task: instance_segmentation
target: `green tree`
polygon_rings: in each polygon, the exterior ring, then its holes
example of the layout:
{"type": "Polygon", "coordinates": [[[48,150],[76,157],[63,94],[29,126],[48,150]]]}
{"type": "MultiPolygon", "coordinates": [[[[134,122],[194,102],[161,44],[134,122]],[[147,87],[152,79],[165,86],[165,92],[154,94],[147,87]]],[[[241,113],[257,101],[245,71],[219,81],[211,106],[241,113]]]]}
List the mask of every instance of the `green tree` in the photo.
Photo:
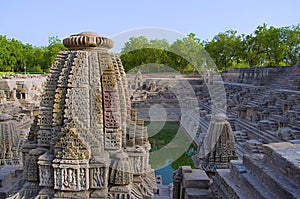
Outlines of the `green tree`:
{"type": "Polygon", "coordinates": [[[285,48],[284,57],[282,61],[286,64],[284,65],[294,65],[297,63],[298,57],[298,53],[300,50],[300,36],[299,38],[300,32],[300,25],[298,24],[299,25],[294,25],[290,27],[289,26],[280,28],[281,30],[281,35],[280,35],[282,42],[286,45],[284,46],[285,48]]]}
{"type": "Polygon", "coordinates": [[[238,64],[242,62],[243,61],[242,56],[243,58],[243,43],[242,36],[238,35],[237,36],[237,31],[233,30],[228,30],[228,31],[221,33],[217,34],[210,42],[206,42],[205,46],[205,50],[207,51],[214,61],[220,71],[225,70],[238,64]]]}
{"type": "Polygon", "coordinates": [[[56,36],[51,36],[53,37],[49,37],[48,41],[48,45],[45,50],[45,57],[44,55],[45,62],[42,64],[45,64],[45,66],[43,66],[43,70],[48,70],[51,65],[53,64],[58,53],[61,51],[67,50],[67,48],[63,45],[61,40],[56,36]]]}
{"type": "Polygon", "coordinates": [[[191,33],[187,35],[189,36],[182,38],[184,39],[179,39],[172,43],[170,49],[173,53],[171,56],[171,61],[173,61],[173,64],[178,71],[183,74],[185,70],[202,70],[205,59],[203,55],[203,43],[199,38],[198,39],[194,33],[191,33]]]}
{"type": "Polygon", "coordinates": [[[10,68],[10,64],[8,60],[9,60],[10,53],[9,52],[9,43],[6,37],[7,36],[4,36],[0,35],[0,67],[1,71],[4,71],[11,70],[10,68]]]}
{"type": "Polygon", "coordinates": [[[26,63],[26,70],[30,72],[42,72],[47,70],[54,61],[59,51],[66,49],[58,38],[59,37],[49,37],[49,45],[45,47],[36,47],[29,44],[25,44],[15,39],[8,39],[4,36],[0,35],[0,71],[7,71],[24,72],[25,68],[24,67],[26,63]]]}
{"type": "MultiPolygon", "coordinates": [[[[186,37],[182,39],[178,39],[170,45],[166,40],[159,40],[157,39],[149,40],[143,36],[130,38],[123,48],[121,57],[125,70],[127,71],[139,66],[146,64],[152,63],[165,65],[173,68],[178,71],[182,73],[186,70],[191,70],[198,67],[199,69],[203,64],[203,60],[201,56],[202,55],[203,45],[200,39],[196,37],[193,32],[186,37]]],[[[145,66],[145,69],[150,70],[148,66],[145,66]]],[[[157,65],[158,70],[160,70],[159,65],[157,65]]]]}

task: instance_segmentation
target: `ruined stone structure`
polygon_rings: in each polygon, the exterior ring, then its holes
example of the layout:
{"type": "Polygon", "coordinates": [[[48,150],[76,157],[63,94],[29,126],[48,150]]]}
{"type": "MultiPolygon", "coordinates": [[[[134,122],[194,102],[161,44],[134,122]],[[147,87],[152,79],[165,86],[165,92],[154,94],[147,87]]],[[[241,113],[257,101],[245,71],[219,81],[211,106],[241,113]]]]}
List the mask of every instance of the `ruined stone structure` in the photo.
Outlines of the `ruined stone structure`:
{"type": "Polygon", "coordinates": [[[63,42],[69,51],[59,53],[51,70],[45,85],[40,107],[40,113],[35,125],[30,132],[28,141],[23,147],[24,172],[23,177],[26,182],[21,190],[10,198],[148,198],[152,198],[155,187],[154,173],[149,164],[149,154],[150,146],[147,139],[147,130],[143,125],[143,120],[137,118],[136,111],[131,109],[125,73],[121,61],[117,55],[109,53],[108,49],[113,48],[113,41],[109,39],[90,32],[85,32],[65,38],[63,42]]]}
{"type": "Polygon", "coordinates": [[[0,102],[3,103],[12,102],[19,103],[24,107],[28,108],[39,105],[42,86],[46,79],[45,75],[12,75],[10,76],[5,76],[0,78],[0,102]]]}
{"type": "MultiPolygon", "coordinates": [[[[147,121],[149,121],[154,118],[150,118],[149,113],[151,106],[158,105],[162,105],[166,111],[166,118],[158,118],[157,120],[179,121],[180,116],[180,108],[178,100],[175,94],[171,91],[170,87],[175,83],[176,79],[173,78],[173,81],[170,82],[170,80],[166,78],[158,78],[156,74],[149,74],[145,75],[138,71],[137,74],[128,74],[129,80],[130,80],[129,85],[129,90],[131,94],[131,101],[133,108],[137,109],[137,113],[147,121]]],[[[157,116],[160,114],[156,114],[157,116]]]]}
{"type": "Polygon", "coordinates": [[[19,185],[22,180],[22,167],[23,163],[22,158],[22,147],[26,140],[29,129],[32,122],[30,115],[31,112],[25,112],[16,105],[12,104],[8,102],[4,102],[2,105],[2,112],[0,115],[0,198],[5,198],[14,191],[15,188],[20,186],[19,185]],[[11,113],[11,115],[6,113],[11,113]]]}

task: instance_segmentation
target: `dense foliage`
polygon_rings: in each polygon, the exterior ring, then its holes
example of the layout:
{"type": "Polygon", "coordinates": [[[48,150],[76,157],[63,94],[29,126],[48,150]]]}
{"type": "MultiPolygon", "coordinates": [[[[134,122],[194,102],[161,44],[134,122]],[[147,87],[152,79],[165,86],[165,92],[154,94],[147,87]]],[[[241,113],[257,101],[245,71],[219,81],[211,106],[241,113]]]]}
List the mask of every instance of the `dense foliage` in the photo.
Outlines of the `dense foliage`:
{"type": "MultiPolygon", "coordinates": [[[[204,68],[209,68],[214,67],[214,62],[219,72],[234,67],[271,66],[288,66],[296,64],[298,55],[298,51],[300,51],[300,25],[288,26],[278,28],[264,24],[257,27],[254,32],[248,35],[238,35],[236,30],[229,30],[218,34],[210,41],[204,41],[196,37],[195,33],[190,33],[186,38],[179,39],[170,44],[167,40],[160,40],[156,39],[150,40],[143,36],[130,38],[122,48],[121,57],[125,70],[128,71],[137,67],[143,65],[145,70],[157,69],[157,67],[149,67],[146,65],[150,63],[161,64],[171,67],[181,73],[200,71],[204,68]]],[[[58,37],[49,37],[49,42],[47,46],[38,47],[28,44],[24,44],[17,40],[13,39],[9,39],[4,36],[0,35],[0,72],[7,71],[20,72],[24,72],[26,66],[26,72],[47,72],[59,51],[66,50],[61,41],[58,37]]],[[[162,70],[166,69],[165,66],[162,70]]]]}
{"type": "MultiPolygon", "coordinates": [[[[194,65],[201,65],[200,61],[203,60],[198,58],[198,55],[203,52],[203,45],[200,39],[196,38],[194,33],[190,33],[188,36],[180,40],[177,40],[170,45],[166,40],[157,40],[159,39],[149,40],[145,36],[135,37],[131,37],[128,42],[126,42],[122,50],[121,55],[121,59],[125,69],[127,71],[131,70],[138,66],[151,63],[167,65],[182,73],[187,70],[193,70],[194,65]]],[[[146,66],[144,70],[150,69],[146,66]]],[[[155,72],[153,71],[146,71],[149,72],[155,72]]],[[[141,68],[143,69],[143,67],[138,67],[141,68]]],[[[163,68],[166,69],[166,67],[163,68]]]]}
{"type": "Polygon", "coordinates": [[[26,67],[26,72],[33,72],[38,73],[47,72],[52,63],[54,62],[55,58],[59,51],[66,49],[58,38],[59,37],[49,37],[49,42],[48,46],[36,47],[29,44],[24,44],[17,40],[13,39],[9,39],[4,36],[0,36],[0,71],[20,72],[24,72],[26,67]]]}
{"type": "Polygon", "coordinates": [[[296,64],[298,55],[298,51],[300,51],[300,25],[294,26],[281,27],[277,28],[272,26],[269,27],[265,24],[257,27],[254,32],[248,35],[238,35],[236,30],[230,30],[218,34],[210,41],[203,41],[196,37],[194,33],[190,33],[187,37],[177,40],[170,44],[165,40],[149,40],[143,36],[130,38],[123,48],[121,58],[126,71],[130,70],[141,65],[150,63],[163,64],[172,67],[183,74],[184,71],[199,70],[212,65],[207,63],[211,61],[206,55],[205,51],[208,53],[216,65],[218,70],[221,71],[234,67],[270,66],[288,66],[296,64]]]}

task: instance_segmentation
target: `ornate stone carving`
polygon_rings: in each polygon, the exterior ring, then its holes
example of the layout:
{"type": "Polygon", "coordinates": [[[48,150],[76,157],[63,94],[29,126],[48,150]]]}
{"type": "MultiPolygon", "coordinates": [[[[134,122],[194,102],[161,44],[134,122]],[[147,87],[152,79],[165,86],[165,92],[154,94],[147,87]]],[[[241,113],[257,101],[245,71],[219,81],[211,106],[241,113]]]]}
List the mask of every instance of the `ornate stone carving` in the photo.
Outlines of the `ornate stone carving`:
{"type": "Polygon", "coordinates": [[[224,169],[228,168],[230,160],[234,160],[238,158],[237,153],[235,146],[235,142],[233,133],[227,118],[224,114],[219,113],[214,116],[212,123],[211,121],[209,130],[205,138],[202,146],[199,151],[198,155],[194,156],[194,161],[197,166],[202,169],[208,172],[214,172],[218,169],[224,169]]]}
{"type": "Polygon", "coordinates": [[[50,187],[54,186],[53,169],[52,165],[53,155],[47,152],[38,158],[39,172],[39,185],[42,186],[50,186],[50,187]]]}
{"type": "Polygon", "coordinates": [[[147,165],[147,162],[145,161],[147,158],[147,154],[146,150],[142,147],[136,147],[134,148],[128,148],[125,150],[129,156],[130,161],[132,166],[133,172],[134,175],[138,175],[143,173],[146,170],[145,165],[147,165]]]}
{"type": "Polygon", "coordinates": [[[37,148],[29,151],[29,154],[25,157],[24,168],[23,177],[25,180],[32,181],[36,181],[36,183],[39,179],[39,171],[38,164],[37,164],[39,156],[47,151],[46,149],[42,148],[37,148]]]}
{"type": "Polygon", "coordinates": [[[62,128],[63,133],[61,137],[60,135],[59,141],[54,145],[57,150],[56,156],[57,158],[74,160],[83,159],[89,159],[90,157],[90,153],[86,144],[80,139],[78,134],[77,133],[75,128],[64,128],[63,130],[62,128]]]}
{"type": "Polygon", "coordinates": [[[105,132],[105,141],[104,146],[105,144],[105,149],[110,150],[117,150],[121,148],[121,138],[122,138],[121,136],[120,129],[107,129],[106,127],[105,132]]]}
{"type": "Polygon", "coordinates": [[[91,169],[91,188],[97,189],[102,188],[108,187],[107,186],[108,169],[109,168],[103,167],[98,167],[91,169]]]}
{"type": "Polygon", "coordinates": [[[38,132],[38,142],[40,145],[47,146],[50,144],[52,137],[52,133],[51,129],[40,129],[38,132]]]}
{"type": "Polygon", "coordinates": [[[52,124],[52,110],[47,108],[42,108],[40,112],[39,119],[39,125],[42,126],[51,126],[52,124]]]}
{"type": "Polygon", "coordinates": [[[63,40],[63,44],[67,47],[72,50],[83,49],[89,49],[102,48],[109,49],[113,47],[113,41],[105,37],[101,36],[96,33],[92,32],[83,32],[79,34],[77,34],[71,35],[71,36],[63,40]]]}
{"type": "Polygon", "coordinates": [[[66,164],[56,164],[57,161],[54,161],[53,168],[54,166],[54,189],[64,190],[71,191],[75,191],[88,190],[89,186],[89,181],[87,164],[88,163],[83,161],[75,162],[73,162],[77,164],[71,166],[71,162],[66,162],[67,164],[65,165],[70,165],[66,168],[63,166],[66,164]]]}
{"type": "MultiPolygon", "coordinates": [[[[80,197],[85,198],[96,198],[121,197],[134,198],[134,196],[149,198],[153,185],[145,185],[153,178],[146,173],[151,172],[148,160],[149,153],[148,140],[144,137],[148,134],[143,126],[144,121],[137,118],[136,111],[131,115],[130,104],[125,73],[118,55],[112,54],[107,51],[113,45],[112,41],[93,33],[86,32],[66,38],[63,43],[72,51],[60,52],[50,70],[50,74],[43,93],[40,112],[37,124],[37,135],[23,147],[25,170],[24,179],[33,183],[41,191],[31,192],[25,198],[45,197],[49,192],[49,197],[64,198],[80,197]],[[145,179],[133,182],[133,173],[138,180],[142,175],[145,179]],[[139,143],[138,149],[135,143],[139,143]]],[[[24,196],[21,194],[16,198],[24,196]]]]}
{"type": "Polygon", "coordinates": [[[88,160],[90,157],[90,152],[86,144],[82,141],[77,133],[75,128],[69,128],[67,127],[62,129],[63,133],[59,140],[55,145],[56,153],[54,161],[53,159],[54,177],[54,187],[55,189],[75,191],[86,190],[89,188],[89,182],[88,160]]]}
{"type": "Polygon", "coordinates": [[[111,164],[110,183],[111,183],[115,185],[127,185],[131,183],[132,183],[133,178],[132,173],[132,167],[129,161],[128,160],[128,155],[125,153],[121,151],[114,155],[116,156],[113,157],[112,166],[111,164]]]}

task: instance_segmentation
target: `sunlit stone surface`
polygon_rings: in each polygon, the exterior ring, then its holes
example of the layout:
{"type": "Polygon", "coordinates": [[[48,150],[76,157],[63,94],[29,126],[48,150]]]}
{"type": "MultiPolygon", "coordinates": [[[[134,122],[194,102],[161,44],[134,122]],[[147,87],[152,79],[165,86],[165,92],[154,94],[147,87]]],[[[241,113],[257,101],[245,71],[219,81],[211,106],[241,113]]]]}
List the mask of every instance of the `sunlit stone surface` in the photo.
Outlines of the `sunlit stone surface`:
{"type": "Polygon", "coordinates": [[[108,49],[113,48],[113,41],[109,39],[90,32],[84,32],[66,38],[62,43],[71,50],[59,53],[50,71],[50,74],[45,84],[36,130],[30,132],[28,142],[23,146],[24,172],[23,177],[25,181],[23,188],[11,198],[128,198],[152,198],[155,187],[154,173],[149,164],[149,154],[150,146],[147,139],[147,131],[143,124],[143,120],[137,118],[135,111],[131,109],[126,77],[121,61],[117,55],[109,53],[108,49]]]}

